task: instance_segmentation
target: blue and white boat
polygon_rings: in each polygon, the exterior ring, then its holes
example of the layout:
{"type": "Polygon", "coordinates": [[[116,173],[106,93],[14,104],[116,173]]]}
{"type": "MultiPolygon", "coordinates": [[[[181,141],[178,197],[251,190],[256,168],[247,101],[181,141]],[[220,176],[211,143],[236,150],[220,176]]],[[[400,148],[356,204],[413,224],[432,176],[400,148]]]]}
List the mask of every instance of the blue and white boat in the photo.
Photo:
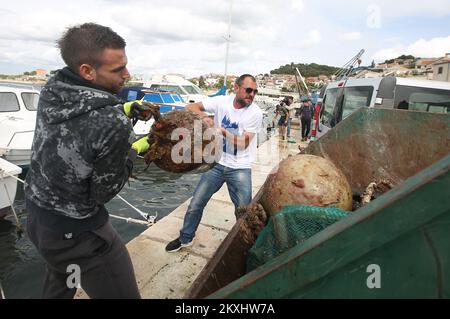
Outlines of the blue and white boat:
{"type": "Polygon", "coordinates": [[[175,93],[181,96],[186,103],[195,103],[201,101],[207,97],[205,93],[196,85],[180,76],[171,74],[167,74],[165,75],[157,75],[153,76],[151,80],[144,82],[144,86],[147,87],[153,91],[162,91],[175,93]]]}
{"type": "Polygon", "coordinates": [[[150,91],[144,90],[145,94],[142,100],[148,102],[158,105],[160,108],[160,113],[162,114],[168,112],[168,111],[184,109],[187,103],[184,100],[179,94],[170,92],[162,92],[150,91]]]}
{"type": "MultiPolygon", "coordinates": [[[[181,95],[176,93],[170,92],[161,92],[142,89],[142,93],[145,95],[142,98],[143,101],[149,102],[159,106],[161,115],[170,111],[184,109],[187,104],[181,96],[181,95]]],[[[155,122],[153,118],[148,121],[138,121],[134,127],[134,131],[137,136],[143,136],[148,134],[150,130],[152,124],[155,122]]]]}

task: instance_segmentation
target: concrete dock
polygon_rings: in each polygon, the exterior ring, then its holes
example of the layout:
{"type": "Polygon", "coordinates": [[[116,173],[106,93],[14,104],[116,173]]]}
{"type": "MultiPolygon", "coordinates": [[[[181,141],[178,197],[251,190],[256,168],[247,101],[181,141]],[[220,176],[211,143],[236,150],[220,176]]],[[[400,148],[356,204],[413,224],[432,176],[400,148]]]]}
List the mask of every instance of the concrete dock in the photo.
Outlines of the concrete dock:
{"type": "MultiPolygon", "coordinates": [[[[167,216],[162,219],[127,244],[134,267],[137,281],[142,297],[148,299],[183,298],[191,285],[235,224],[234,207],[230,199],[226,185],[224,185],[212,198],[206,207],[192,246],[185,248],[173,253],[167,253],[164,248],[168,242],[178,237],[183,220],[190,198],[167,216]]],[[[299,145],[306,147],[306,142],[300,142],[299,132],[295,129],[292,135],[296,137],[297,142],[282,141],[278,135],[273,136],[267,141],[258,147],[256,160],[252,166],[252,188],[254,197],[264,183],[268,174],[283,158],[299,153],[299,145]]],[[[86,298],[84,292],[77,293],[77,298],[86,298]]]]}

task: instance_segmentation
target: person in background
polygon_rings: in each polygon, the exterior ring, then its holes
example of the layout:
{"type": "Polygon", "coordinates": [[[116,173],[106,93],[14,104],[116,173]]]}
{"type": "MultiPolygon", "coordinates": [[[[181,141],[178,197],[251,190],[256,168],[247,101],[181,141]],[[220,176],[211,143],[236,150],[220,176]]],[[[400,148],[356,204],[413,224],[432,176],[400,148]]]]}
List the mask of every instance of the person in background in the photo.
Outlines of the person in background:
{"type": "Polygon", "coordinates": [[[293,107],[293,97],[291,96],[287,96],[289,97],[285,97],[283,101],[285,105],[285,106],[288,110],[287,125],[287,138],[289,138],[292,136],[290,135],[291,129],[291,124],[292,120],[295,115],[295,110],[293,107]]]}
{"type": "Polygon", "coordinates": [[[279,134],[282,138],[282,140],[286,140],[286,133],[287,123],[289,115],[289,110],[286,105],[285,100],[286,99],[283,99],[278,106],[277,116],[279,116],[278,125],[279,130],[279,134]]]}
{"type": "Polygon", "coordinates": [[[115,94],[119,92],[130,75],[127,69],[126,42],[116,33],[107,27],[92,23],[87,23],[68,28],[58,42],[61,55],[67,66],[57,71],[42,89],[38,106],[36,126],[32,148],[31,164],[26,179],[25,189],[26,207],[28,212],[27,225],[28,236],[46,262],[47,269],[42,298],[73,298],[79,284],[91,298],[140,298],[133,268],[128,251],[111,224],[105,204],[119,193],[131,174],[136,153],[148,149],[146,138],[133,143],[135,139],[130,117],[148,120],[151,115],[150,109],[138,102],[131,102],[121,105],[115,94]],[[71,285],[68,276],[76,273],[71,285]]]}
{"type": "Polygon", "coordinates": [[[311,120],[314,112],[312,106],[311,99],[308,97],[302,99],[302,106],[299,111],[302,130],[302,141],[307,141],[308,139],[309,134],[311,126],[311,120]]]}
{"type": "Polygon", "coordinates": [[[279,114],[278,116],[279,112],[279,105],[278,103],[275,107],[274,115],[272,121],[272,127],[274,130],[274,132],[276,132],[277,124],[278,126],[279,114]]]}
{"type": "Polygon", "coordinates": [[[185,215],[183,225],[180,231],[179,237],[169,242],[165,248],[167,252],[175,252],[184,247],[191,246],[202,217],[204,208],[212,196],[226,183],[232,201],[236,209],[242,205],[248,205],[251,201],[252,192],[251,171],[251,164],[256,155],[257,147],[257,135],[261,129],[263,114],[260,108],[253,101],[258,90],[256,80],[252,75],[244,74],[237,79],[234,87],[235,95],[227,96],[219,96],[206,99],[201,102],[187,105],[187,109],[196,113],[211,125],[216,125],[219,134],[223,137],[223,150],[219,162],[210,170],[203,174],[195,190],[185,215]],[[205,112],[214,112],[214,124],[205,112]]]}

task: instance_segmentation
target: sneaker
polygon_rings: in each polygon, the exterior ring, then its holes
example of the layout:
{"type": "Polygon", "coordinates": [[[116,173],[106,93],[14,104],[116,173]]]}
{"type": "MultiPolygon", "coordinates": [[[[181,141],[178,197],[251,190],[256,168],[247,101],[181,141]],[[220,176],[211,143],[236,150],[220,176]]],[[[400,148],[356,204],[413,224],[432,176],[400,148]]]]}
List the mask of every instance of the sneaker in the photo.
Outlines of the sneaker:
{"type": "Polygon", "coordinates": [[[179,238],[176,239],[168,243],[165,249],[167,253],[168,252],[175,252],[179,250],[184,247],[188,247],[192,245],[193,244],[193,240],[192,240],[189,242],[184,244],[182,243],[181,242],[179,238]]]}

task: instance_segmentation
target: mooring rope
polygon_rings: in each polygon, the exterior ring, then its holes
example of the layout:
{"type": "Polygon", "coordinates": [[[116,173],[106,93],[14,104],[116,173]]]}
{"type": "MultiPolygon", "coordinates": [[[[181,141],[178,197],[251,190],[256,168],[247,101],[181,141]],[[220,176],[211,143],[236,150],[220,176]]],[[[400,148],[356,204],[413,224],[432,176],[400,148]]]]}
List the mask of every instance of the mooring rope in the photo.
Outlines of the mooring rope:
{"type": "MultiPolygon", "coordinates": [[[[125,203],[142,216],[146,221],[137,220],[132,218],[128,218],[110,214],[111,217],[116,219],[125,221],[128,223],[132,223],[150,226],[152,226],[156,221],[158,215],[157,211],[154,215],[147,214],[143,212],[124,199],[123,197],[118,194],[116,196],[125,203]]],[[[21,227],[18,216],[15,211],[13,204],[11,201],[8,190],[7,191],[6,185],[4,185],[11,207],[17,223],[17,227],[21,230],[21,227]]],[[[0,169],[0,173],[13,178],[25,185],[25,181],[9,173],[2,169],[0,169]]]]}
{"type": "Polygon", "coordinates": [[[2,284],[0,279],[0,289],[1,299],[6,299],[4,291],[2,285],[2,284]]]}

